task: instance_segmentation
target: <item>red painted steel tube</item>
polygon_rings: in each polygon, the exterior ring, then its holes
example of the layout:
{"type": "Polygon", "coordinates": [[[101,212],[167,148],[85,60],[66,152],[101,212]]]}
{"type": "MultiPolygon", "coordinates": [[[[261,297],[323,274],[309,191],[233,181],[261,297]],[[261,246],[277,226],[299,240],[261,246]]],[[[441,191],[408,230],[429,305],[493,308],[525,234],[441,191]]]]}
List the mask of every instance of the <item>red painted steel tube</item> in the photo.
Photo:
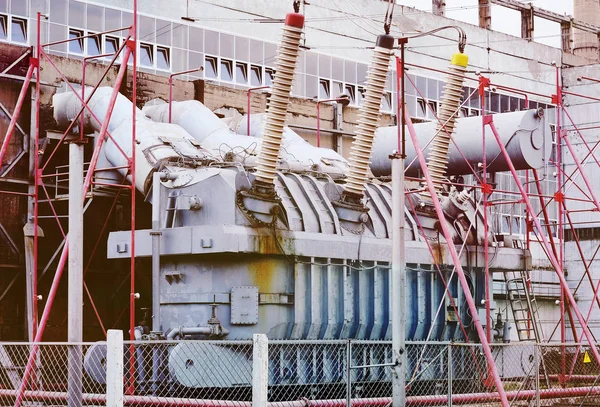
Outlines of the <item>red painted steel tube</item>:
{"type": "Polygon", "coordinates": [[[169,88],[168,105],[169,103],[168,110],[168,123],[172,123],[172,104],[173,98],[172,93],[173,81],[173,77],[182,75],[195,72],[200,71],[204,68],[203,67],[199,67],[199,68],[192,69],[184,71],[177,72],[170,75],[169,74],[168,84],[169,88]]]}
{"type": "Polygon", "coordinates": [[[589,343],[592,352],[597,362],[600,363],[600,354],[593,337],[580,311],[570,290],[559,263],[555,256],[550,255],[551,251],[548,241],[542,231],[542,227],[537,217],[533,216],[535,212],[528,197],[525,192],[524,188],[520,182],[515,168],[506,149],[501,140],[497,130],[493,122],[490,122],[489,125],[503,154],[513,176],[515,183],[522,195],[527,209],[532,215],[532,220],[536,227],[540,232],[540,241],[542,245],[546,250],[549,255],[549,259],[553,266],[559,279],[562,288],[573,309],[578,320],[589,343]]]}
{"type": "Polygon", "coordinates": [[[594,203],[598,210],[600,211],[600,202],[597,197],[592,186],[590,181],[583,170],[582,164],[578,158],[577,159],[576,153],[567,137],[563,137],[564,141],[571,155],[573,160],[578,168],[581,175],[585,184],[588,189],[594,203]]]}
{"type": "MultiPolygon", "coordinates": [[[[163,397],[124,395],[124,405],[135,406],[166,407],[251,407],[251,402],[238,401],[163,397]]],[[[600,395],[600,386],[586,386],[584,387],[560,388],[532,390],[514,390],[506,392],[506,396],[512,401],[533,400],[539,395],[540,399],[595,396],[600,395]]],[[[267,407],[346,407],[347,399],[315,400],[304,399],[293,401],[268,402],[267,407]]],[[[451,400],[453,404],[459,405],[486,402],[497,402],[502,400],[498,392],[489,393],[473,393],[453,394],[451,400]]],[[[23,398],[29,401],[65,402],[67,398],[67,392],[35,391],[26,391],[23,398]]],[[[426,395],[422,396],[407,396],[406,401],[406,406],[420,406],[445,405],[448,401],[448,395],[426,395]]],[[[391,405],[391,398],[363,398],[351,400],[351,407],[385,407],[391,405]]],[[[89,405],[104,405],[107,397],[103,394],[83,394],[83,401],[89,405]]],[[[0,397],[7,398],[16,398],[16,390],[0,389],[0,397]]],[[[586,377],[585,380],[592,380],[597,377],[586,377]]]]}
{"type": "MultiPolygon", "coordinates": [[[[65,243],[57,268],[39,326],[36,333],[34,342],[37,343],[41,342],[46,325],[65,265],[68,253],[68,244],[65,243]]],[[[114,107],[114,103],[118,94],[118,90],[127,70],[127,61],[131,52],[128,47],[125,52],[123,63],[120,68],[119,73],[115,82],[115,87],[111,98],[111,102],[102,126],[105,134],[114,107]]],[[[85,199],[89,187],[90,187],[92,178],[104,137],[101,129],[88,170],[83,188],[84,194],[81,198],[85,199]]],[[[19,389],[19,394],[23,392],[27,386],[31,374],[34,367],[38,346],[34,345],[30,353],[23,377],[23,380],[19,389]]],[[[19,407],[22,401],[22,397],[18,395],[15,402],[15,407],[19,407]]],[[[37,204],[34,219],[34,228],[37,232],[37,204]]],[[[37,260],[37,253],[35,253],[34,261],[37,260]]],[[[36,235],[34,235],[34,242],[37,242],[36,235]]],[[[68,234],[65,239],[66,243],[68,242],[68,234]]],[[[38,246],[34,243],[34,250],[38,246]]],[[[38,86],[40,81],[35,82],[38,86]]],[[[38,12],[38,19],[40,18],[38,12]]],[[[40,99],[38,98],[38,104],[40,99]]]]}
{"type": "MultiPolygon", "coordinates": [[[[467,281],[457,252],[452,239],[452,235],[445,220],[445,216],[429,173],[423,152],[420,148],[418,138],[407,110],[405,108],[405,114],[407,126],[421,166],[439,221],[440,226],[442,230],[460,282],[470,311],[473,323],[477,331],[486,358],[489,365],[489,369],[497,388],[502,406],[509,407],[509,403],[500,377],[495,362],[493,355],[478,315],[478,311],[470,291],[469,285],[467,281]]],[[[510,161],[510,156],[505,158],[510,161]]]]}
{"type": "MultiPolygon", "coordinates": [[[[132,189],[131,192],[131,249],[130,274],[130,293],[129,300],[130,309],[129,328],[130,340],[135,340],[135,248],[136,192],[135,186],[136,178],[136,138],[137,124],[136,120],[137,108],[137,48],[138,34],[137,30],[138,16],[138,0],[133,0],[133,17],[131,48],[133,55],[132,99],[132,127],[130,168],[132,189]]],[[[129,348],[129,384],[127,388],[127,394],[133,394],[135,383],[135,353],[133,343],[129,348]]]]}
{"type": "Polygon", "coordinates": [[[566,95],[588,99],[596,101],[600,101],[600,98],[580,94],[566,91],[561,92],[566,95]]]}
{"type": "Polygon", "coordinates": [[[27,196],[31,197],[35,195],[34,194],[19,192],[14,191],[10,191],[0,190],[0,194],[6,194],[22,196],[27,196]]]}
{"type": "MultiPolygon", "coordinates": [[[[486,324],[486,334],[488,342],[492,342],[492,334],[491,329],[492,322],[490,304],[490,286],[489,263],[489,259],[488,222],[487,213],[488,215],[488,195],[485,189],[482,189],[481,193],[483,198],[483,205],[484,241],[484,260],[485,264],[484,268],[485,296],[486,324]]],[[[487,163],[485,121],[486,116],[485,105],[485,78],[480,75],[479,82],[479,93],[482,118],[481,122],[482,130],[482,176],[483,182],[487,187],[487,163]]]]}
{"type": "Polygon", "coordinates": [[[93,310],[96,316],[105,337],[107,336],[107,333],[101,318],[97,309],[87,285],[84,280],[83,285],[93,310]]]}
{"type": "Polygon", "coordinates": [[[251,112],[251,92],[255,90],[270,88],[270,86],[260,86],[256,87],[253,87],[248,89],[247,94],[247,113],[246,111],[247,119],[247,133],[248,137],[250,134],[251,117],[250,119],[251,112]]]}
{"type": "MultiPolygon", "coordinates": [[[[54,277],[44,310],[40,321],[39,328],[36,333],[34,344],[30,352],[27,364],[23,375],[23,379],[19,388],[16,394],[15,407],[19,407],[23,400],[24,392],[27,387],[30,377],[35,366],[35,362],[37,357],[37,351],[39,346],[37,343],[41,342],[45,327],[48,320],[53,302],[58,291],[59,284],[67,259],[68,250],[64,249],[59,260],[57,271],[54,277]]],[[[65,242],[65,247],[67,247],[68,242],[65,242]]]]}
{"type": "Polygon", "coordinates": [[[39,234],[38,230],[39,220],[39,199],[38,182],[41,183],[39,167],[39,157],[38,153],[39,149],[40,123],[41,97],[41,90],[40,86],[41,78],[40,58],[41,54],[41,13],[37,12],[37,29],[36,66],[35,70],[36,74],[35,95],[36,93],[35,120],[35,139],[34,146],[35,150],[34,157],[34,175],[33,173],[34,186],[33,190],[34,196],[33,220],[34,224],[33,258],[32,283],[32,290],[33,298],[26,301],[32,301],[32,316],[33,320],[32,327],[32,335],[35,339],[38,329],[38,312],[37,305],[38,297],[37,290],[38,270],[37,272],[38,264],[39,234]]]}
{"type": "Polygon", "coordinates": [[[18,97],[16,105],[14,110],[8,127],[0,150],[0,167],[3,162],[15,128],[17,123],[18,118],[26,96],[28,91],[32,76],[35,68],[35,64],[30,63],[25,79],[18,97]]]}

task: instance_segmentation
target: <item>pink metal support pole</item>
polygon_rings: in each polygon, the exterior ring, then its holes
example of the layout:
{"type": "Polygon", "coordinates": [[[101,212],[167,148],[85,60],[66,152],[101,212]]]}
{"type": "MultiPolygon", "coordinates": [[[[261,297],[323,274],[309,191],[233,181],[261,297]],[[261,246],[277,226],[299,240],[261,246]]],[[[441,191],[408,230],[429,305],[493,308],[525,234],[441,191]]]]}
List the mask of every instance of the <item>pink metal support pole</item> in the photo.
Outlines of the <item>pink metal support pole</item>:
{"type": "MultiPolygon", "coordinates": [[[[137,30],[138,16],[137,0],[133,0],[133,14],[132,37],[129,46],[133,55],[132,101],[132,127],[130,168],[131,184],[131,251],[130,274],[130,311],[129,326],[130,340],[135,340],[135,255],[136,201],[136,190],[135,186],[136,178],[136,135],[137,125],[136,121],[137,109],[137,48],[138,34],[137,30]]],[[[133,394],[135,385],[135,361],[134,346],[130,344],[129,351],[129,384],[127,388],[127,394],[133,394]]]]}
{"type": "Polygon", "coordinates": [[[567,147],[571,155],[573,160],[577,167],[589,192],[594,203],[598,211],[600,211],[600,202],[597,197],[592,186],[590,181],[584,172],[583,167],[580,161],[577,157],[576,153],[571,143],[567,137],[561,137],[567,147]]]}
{"type": "Polygon", "coordinates": [[[451,256],[466,300],[486,358],[489,365],[489,371],[492,376],[498,392],[502,406],[506,407],[510,406],[500,377],[495,362],[493,355],[484,330],[478,315],[478,311],[470,291],[469,284],[462,269],[462,265],[452,239],[452,235],[445,220],[445,216],[428,170],[425,158],[419,144],[419,141],[414,128],[407,109],[405,110],[406,123],[418,157],[437,216],[451,256]]]}
{"type": "Polygon", "coordinates": [[[490,289],[489,260],[489,242],[487,237],[489,232],[488,227],[488,193],[492,193],[491,188],[487,181],[487,165],[486,142],[485,119],[486,115],[485,106],[485,88],[489,83],[490,80],[480,75],[479,90],[480,104],[482,115],[482,187],[481,191],[483,199],[483,203],[484,241],[484,258],[485,264],[484,269],[485,277],[485,299],[486,321],[486,335],[488,343],[492,341],[492,334],[491,327],[492,323],[490,303],[491,302],[490,289]]]}
{"type": "Polygon", "coordinates": [[[540,242],[548,254],[549,259],[559,279],[562,288],[568,300],[572,307],[585,335],[595,359],[600,363],[600,354],[593,337],[586,322],[581,313],[570,290],[561,268],[559,261],[553,254],[548,241],[536,216],[532,205],[525,191],[523,186],[519,181],[516,170],[506,149],[501,140],[493,121],[489,121],[489,125],[508,165],[518,188],[525,202],[527,209],[532,215],[532,220],[539,232],[539,236],[540,242]]]}
{"type": "Polygon", "coordinates": [[[202,71],[204,67],[199,67],[197,68],[179,72],[173,73],[169,76],[168,83],[169,89],[168,104],[169,102],[168,115],[168,122],[172,124],[172,105],[173,97],[172,93],[173,83],[173,77],[178,76],[195,72],[202,71]]]}
{"type": "Polygon", "coordinates": [[[266,89],[271,87],[269,86],[260,86],[256,87],[253,87],[248,89],[247,94],[247,113],[246,111],[247,119],[247,135],[249,136],[250,134],[251,118],[250,119],[251,111],[251,92],[255,90],[266,89]]]}
{"type": "Polygon", "coordinates": [[[8,127],[3,142],[2,146],[0,149],[0,166],[2,165],[6,153],[12,137],[12,135],[16,126],[20,112],[26,96],[29,89],[30,82],[35,68],[35,63],[31,62],[26,75],[14,110],[8,127]]]}
{"type": "Polygon", "coordinates": [[[41,52],[41,19],[42,15],[39,11],[37,14],[37,41],[35,67],[36,77],[35,92],[36,96],[35,117],[35,122],[34,165],[34,171],[33,175],[34,185],[33,189],[34,197],[34,206],[33,210],[34,224],[33,259],[32,282],[32,290],[33,298],[27,300],[33,302],[32,307],[33,326],[32,333],[34,338],[37,337],[38,325],[38,314],[37,303],[38,299],[37,288],[38,273],[37,269],[38,265],[39,233],[39,198],[38,183],[42,182],[39,176],[41,172],[39,169],[39,147],[40,125],[41,95],[41,90],[40,86],[41,78],[40,60],[41,52]]]}
{"type": "MultiPolygon", "coordinates": [[[[118,95],[118,90],[127,70],[127,61],[130,54],[130,50],[128,47],[125,52],[123,63],[120,68],[116,81],[110,104],[103,122],[102,126],[86,176],[83,187],[84,195],[80,198],[85,200],[93,175],[95,169],[111,115],[114,108],[114,103],[118,95]]],[[[41,342],[49,315],[55,298],[66,261],[68,253],[68,234],[65,239],[65,244],[57,268],[39,326],[36,333],[34,342],[37,343],[41,342]]],[[[22,381],[14,407],[19,407],[22,400],[21,394],[26,388],[34,366],[37,352],[37,344],[31,350],[22,381]]],[[[35,230],[37,230],[37,211],[36,209],[34,220],[35,230]]],[[[40,82],[38,76],[36,86],[40,82]]],[[[38,259],[36,254],[34,260],[38,259]]],[[[34,251],[37,246],[34,244],[34,251]]],[[[34,243],[36,240],[34,234],[34,243]]]]}

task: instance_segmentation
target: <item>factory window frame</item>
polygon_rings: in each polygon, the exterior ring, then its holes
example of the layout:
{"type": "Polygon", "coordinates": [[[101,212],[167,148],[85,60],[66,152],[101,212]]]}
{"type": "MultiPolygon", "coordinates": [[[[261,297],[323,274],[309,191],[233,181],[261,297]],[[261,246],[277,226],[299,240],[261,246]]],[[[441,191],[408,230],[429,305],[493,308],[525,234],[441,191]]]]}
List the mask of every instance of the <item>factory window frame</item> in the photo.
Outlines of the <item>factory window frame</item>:
{"type": "Polygon", "coordinates": [[[170,71],[171,69],[170,48],[167,47],[157,46],[156,66],[157,70],[170,71]]]}
{"type": "Polygon", "coordinates": [[[239,84],[246,85],[248,84],[248,66],[246,63],[240,62],[236,62],[235,81],[235,82],[239,84]]]}
{"type": "Polygon", "coordinates": [[[107,54],[116,54],[118,51],[120,47],[120,39],[116,37],[105,35],[104,38],[104,49],[107,54]]]}
{"type": "Polygon", "coordinates": [[[385,91],[382,97],[382,110],[385,112],[391,112],[393,107],[392,94],[391,92],[385,91]]]}
{"type": "Polygon", "coordinates": [[[480,116],[481,113],[479,109],[476,109],[472,108],[471,107],[469,116],[471,117],[476,116],[480,116]]]}
{"type": "Polygon", "coordinates": [[[101,36],[96,34],[97,35],[93,35],[93,33],[88,33],[88,35],[92,35],[86,39],[87,47],[86,54],[90,56],[96,56],[102,54],[102,43],[101,36]]]}
{"type": "Polygon", "coordinates": [[[319,98],[322,99],[326,99],[331,98],[330,84],[330,80],[326,79],[319,79],[319,98]]]}
{"type": "Polygon", "coordinates": [[[255,65],[251,65],[250,70],[251,75],[250,76],[250,85],[253,86],[261,86],[263,83],[262,67],[260,66],[255,65]]]}
{"type": "Polygon", "coordinates": [[[233,61],[227,59],[221,58],[220,65],[220,79],[223,81],[229,82],[233,82],[234,77],[233,68],[233,61]]]}
{"type": "Polygon", "coordinates": [[[332,86],[332,94],[337,98],[345,94],[344,91],[344,87],[343,83],[337,81],[333,81],[332,86]]]}
{"type": "Polygon", "coordinates": [[[84,36],[84,32],[85,31],[73,28],[69,28],[69,40],[68,49],[69,53],[84,55],[84,40],[82,37],[84,36]]]}
{"type": "Polygon", "coordinates": [[[209,55],[205,56],[205,62],[204,67],[205,77],[208,79],[214,79],[218,78],[218,58],[213,56],[207,56],[209,55]]]}
{"type": "Polygon", "coordinates": [[[428,105],[427,113],[427,117],[432,120],[436,120],[436,118],[438,111],[438,103],[439,102],[430,100],[431,101],[427,101],[427,107],[428,105]]]}
{"type": "Polygon", "coordinates": [[[422,98],[418,97],[417,100],[417,108],[418,106],[417,113],[417,117],[421,118],[425,118],[427,115],[427,102],[422,98]]]}
{"type": "Polygon", "coordinates": [[[4,41],[8,40],[8,17],[9,16],[1,14],[3,15],[0,15],[0,40],[4,40],[4,41]]]}
{"type": "Polygon", "coordinates": [[[358,86],[357,89],[357,104],[360,106],[362,106],[364,97],[365,97],[366,90],[364,87],[360,86],[358,86]]]}
{"type": "Polygon", "coordinates": [[[275,69],[267,67],[265,67],[264,73],[265,71],[264,80],[264,85],[268,86],[272,86],[274,80],[275,74],[275,69]]]}
{"type": "Polygon", "coordinates": [[[26,44],[28,40],[27,29],[27,20],[20,18],[12,17],[11,22],[11,41],[19,43],[26,44]]]}
{"type": "Polygon", "coordinates": [[[348,96],[352,105],[356,104],[356,86],[352,84],[345,84],[345,92],[348,96]]]}
{"type": "Polygon", "coordinates": [[[469,115],[469,109],[465,107],[460,107],[459,112],[459,117],[461,118],[470,116],[469,115]]]}
{"type": "Polygon", "coordinates": [[[154,47],[152,44],[144,43],[140,42],[139,51],[140,56],[139,61],[141,67],[145,67],[154,68],[154,47]]]}

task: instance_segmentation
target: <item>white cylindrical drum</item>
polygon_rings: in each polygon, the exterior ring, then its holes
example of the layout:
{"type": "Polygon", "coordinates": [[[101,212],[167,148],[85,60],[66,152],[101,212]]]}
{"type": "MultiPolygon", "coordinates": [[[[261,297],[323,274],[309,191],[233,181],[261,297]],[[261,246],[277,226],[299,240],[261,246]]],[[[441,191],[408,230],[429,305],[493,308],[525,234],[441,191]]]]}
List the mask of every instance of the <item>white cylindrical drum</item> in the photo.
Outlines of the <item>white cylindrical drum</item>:
{"type": "MultiPolygon", "coordinates": [[[[516,169],[540,168],[547,164],[552,150],[552,132],[542,109],[498,114],[493,115],[493,121],[516,169]]],[[[462,175],[472,173],[471,167],[477,169],[479,163],[483,162],[482,117],[470,117],[457,119],[456,131],[449,149],[447,175],[462,175]]],[[[370,167],[374,176],[389,176],[391,172],[391,161],[388,155],[397,150],[398,131],[396,126],[379,128],[376,133],[370,167]]],[[[487,171],[492,172],[508,171],[508,165],[489,126],[485,126],[487,171]]],[[[429,145],[436,132],[436,122],[429,122],[414,125],[416,132],[425,155],[429,153],[429,145]]],[[[406,128],[406,174],[415,177],[421,169],[416,157],[416,152],[406,128]]]]}

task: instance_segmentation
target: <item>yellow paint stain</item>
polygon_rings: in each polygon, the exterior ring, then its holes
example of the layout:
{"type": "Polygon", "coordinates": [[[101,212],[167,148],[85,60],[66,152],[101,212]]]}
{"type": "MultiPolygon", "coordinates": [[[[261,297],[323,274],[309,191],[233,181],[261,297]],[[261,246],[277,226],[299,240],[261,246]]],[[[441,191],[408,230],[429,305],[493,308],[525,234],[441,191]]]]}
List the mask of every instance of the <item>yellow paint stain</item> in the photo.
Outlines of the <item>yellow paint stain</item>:
{"type": "Polygon", "coordinates": [[[443,246],[439,243],[435,242],[431,243],[432,253],[432,257],[434,264],[440,265],[443,264],[444,256],[444,250],[443,246]]]}
{"type": "Polygon", "coordinates": [[[248,267],[249,276],[254,285],[258,287],[260,293],[268,293],[273,292],[273,283],[276,278],[277,264],[271,259],[258,259],[251,262],[248,267]]]}

